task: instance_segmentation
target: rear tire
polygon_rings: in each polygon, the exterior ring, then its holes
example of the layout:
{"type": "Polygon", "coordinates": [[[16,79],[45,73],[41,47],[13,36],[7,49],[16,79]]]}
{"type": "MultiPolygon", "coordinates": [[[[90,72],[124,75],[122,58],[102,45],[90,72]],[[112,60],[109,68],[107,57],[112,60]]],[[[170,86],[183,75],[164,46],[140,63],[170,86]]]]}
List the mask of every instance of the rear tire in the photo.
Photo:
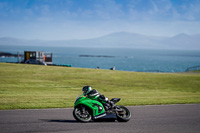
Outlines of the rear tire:
{"type": "Polygon", "coordinates": [[[123,111],[116,112],[117,120],[120,122],[128,122],[129,121],[131,117],[131,113],[130,112],[126,107],[119,105],[120,106],[116,106],[119,108],[123,110],[123,111]]]}
{"type": "Polygon", "coordinates": [[[73,115],[76,120],[80,122],[88,122],[92,120],[92,115],[87,107],[86,109],[85,107],[85,112],[83,112],[81,107],[76,107],[73,111],[73,115]]]}

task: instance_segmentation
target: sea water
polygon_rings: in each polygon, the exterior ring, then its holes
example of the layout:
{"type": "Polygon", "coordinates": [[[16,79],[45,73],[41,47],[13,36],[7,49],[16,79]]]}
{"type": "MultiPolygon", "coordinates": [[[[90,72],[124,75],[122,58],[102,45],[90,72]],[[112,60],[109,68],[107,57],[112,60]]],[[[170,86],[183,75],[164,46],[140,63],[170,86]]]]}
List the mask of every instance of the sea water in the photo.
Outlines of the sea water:
{"type": "MultiPolygon", "coordinates": [[[[9,52],[16,55],[18,51],[21,55],[25,51],[36,51],[53,52],[53,64],[69,64],[73,67],[86,68],[95,68],[99,67],[101,69],[109,69],[115,66],[115,70],[128,71],[133,71],[156,72],[158,71],[163,72],[183,72],[189,67],[200,66],[200,50],[158,50],[148,49],[114,48],[84,48],[62,47],[28,46],[10,46],[0,45],[0,52],[9,52]]],[[[0,62],[17,62],[17,58],[0,57],[0,62]]]]}

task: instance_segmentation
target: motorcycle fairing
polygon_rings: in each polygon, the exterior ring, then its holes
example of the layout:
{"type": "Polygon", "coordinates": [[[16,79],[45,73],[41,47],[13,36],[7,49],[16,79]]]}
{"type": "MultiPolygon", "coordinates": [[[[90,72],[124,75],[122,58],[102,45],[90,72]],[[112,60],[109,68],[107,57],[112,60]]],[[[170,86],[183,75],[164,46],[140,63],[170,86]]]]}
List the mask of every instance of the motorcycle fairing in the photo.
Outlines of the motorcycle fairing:
{"type": "Polygon", "coordinates": [[[80,97],[76,100],[74,108],[75,107],[76,107],[80,105],[84,105],[89,108],[93,111],[93,118],[96,119],[102,117],[106,115],[105,110],[103,106],[99,101],[93,100],[89,98],[85,97],[80,97]]]}

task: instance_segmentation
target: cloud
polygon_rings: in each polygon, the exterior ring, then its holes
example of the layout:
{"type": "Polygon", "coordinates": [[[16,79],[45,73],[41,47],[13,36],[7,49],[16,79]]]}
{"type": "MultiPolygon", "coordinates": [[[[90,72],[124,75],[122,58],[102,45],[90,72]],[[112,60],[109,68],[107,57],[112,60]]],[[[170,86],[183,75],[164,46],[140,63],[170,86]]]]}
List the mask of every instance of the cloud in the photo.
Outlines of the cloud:
{"type": "Polygon", "coordinates": [[[96,16],[100,19],[117,19],[124,15],[124,11],[122,11],[121,6],[121,5],[117,3],[113,0],[104,0],[100,2],[94,4],[94,12],[95,14],[93,15],[98,15],[96,16]]]}
{"type": "Polygon", "coordinates": [[[178,20],[187,21],[191,21],[191,20],[195,21],[199,21],[200,19],[200,14],[199,16],[200,10],[200,1],[196,0],[190,0],[180,1],[176,2],[178,1],[162,0],[147,0],[149,1],[143,0],[138,0],[134,1],[130,1],[128,4],[128,9],[127,16],[131,16],[135,20],[150,20],[161,21],[159,20],[168,21],[180,21],[178,20]]]}
{"type": "Polygon", "coordinates": [[[200,12],[200,2],[198,3],[190,4],[187,10],[188,12],[185,13],[185,18],[188,20],[200,20],[200,14],[199,16],[200,12]]]}
{"type": "Polygon", "coordinates": [[[56,39],[78,39],[93,38],[114,32],[125,31],[151,35],[164,35],[171,36],[182,32],[190,34],[194,34],[199,33],[200,29],[200,0],[194,0],[173,1],[167,0],[121,0],[123,1],[115,0],[86,0],[82,1],[66,0],[54,0],[50,1],[46,0],[22,0],[20,1],[16,0],[8,1],[6,2],[0,2],[0,29],[1,27],[0,36],[9,36],[22,38],[47,39],[45,40],[56,39]]]}
{"type": "Polygon", "coordinates": [[[13,16],[18,16],[19,19],[26,18],[34,19],[38,17],[49,17],[57,19],[80,20],[110,20],[116,19],[117,20],[122,19],[127,20],[156,20],[154,21],[165,20],[169,21],[172,20],[183,20],[187,21],[194,20],[192,21],[200,20],[200,14],[199,16],[200,8],[200,1],[196,0],[188,1],[188,0],[181,2],[176,2],[168,0],[136,0],[132,1],[128,0],[121,1],[113,0],[100,0],[102,1],[96,0],[79,1],[65,0],[59,0],[47,1],[41,0],[29,1],[25,1],[19,2],[14,0],[12,1],[4,2],[0,2],[0,14],[2,15],[6,13],[8,17],[18,19],[13,16]]]}

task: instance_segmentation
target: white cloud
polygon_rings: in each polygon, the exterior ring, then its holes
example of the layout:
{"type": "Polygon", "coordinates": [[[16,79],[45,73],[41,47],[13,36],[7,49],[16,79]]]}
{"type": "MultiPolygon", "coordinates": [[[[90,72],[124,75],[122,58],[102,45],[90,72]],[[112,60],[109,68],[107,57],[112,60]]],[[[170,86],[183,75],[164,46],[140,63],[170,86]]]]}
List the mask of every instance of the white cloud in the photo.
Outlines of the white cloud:
{"type": "MultiPolygon", "coordinates": [[[[92,38],[115,32],[125,31],[149,35],[171,36],[177,34],[182,33],[193,34],[200,33],[200,2],[192,3],[188,5],[183,3],[179,5],[175,5],[168,0],[128,0],[124,0],[126,3],[121,2],[113,0],[108,0],[98,1],[91,0],[87,9],[85,6],[77,5],[76,1],[57,1],[48,1],[52,3],[43,2],[42,4],[35,4],[28,8],[24,8],[16,7],[13,10],[10,5],[0,3],[0,10],[4,9],[1,7],[6,7],[6,10],[10,12],[3,17],[9,20],[0,20],[1,31],[0,32],[0,36],[7,36],[31,39],[43,39],[48,40],[57,39],[55,40],[64,39],[81,39],[92,38]],[[13,12],[11,13],[11,9],[17,13],[13,12]],[[147,3],[146,5],[143,3],[147,3]]],[[[0,12],[1,17],[6,12],[0,12]]]]}
{"type": "Polygon", "coordinates": [[[186,13],[185,14],[185,18],[189,20],[200,20],[200,3],[196,3],[198,4],[190,4],[188,8],[186,13]]]}

